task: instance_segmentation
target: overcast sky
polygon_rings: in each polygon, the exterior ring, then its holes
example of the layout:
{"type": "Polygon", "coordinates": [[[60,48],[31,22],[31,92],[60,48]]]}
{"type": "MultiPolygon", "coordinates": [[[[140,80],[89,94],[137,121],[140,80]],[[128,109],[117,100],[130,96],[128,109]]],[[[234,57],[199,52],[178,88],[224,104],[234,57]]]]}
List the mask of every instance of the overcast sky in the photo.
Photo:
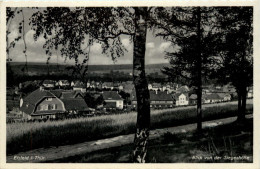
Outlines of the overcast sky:
{"type": "MultiPolygon", "coordinates": [[[[25,31],[26,33],[25,38],[27,45],[28,50],[27,51],[28,58],[28,62],[46,62],[48,57],[45,53],[45,51],[42,47],[45,41],[43,37],[41,37],[35,42],[33,38],[34,31],[30,29],[28,22],[31,15],[33,11],[29,8],[24,9],[25,17],[25,31]]],[[[171,50],[170,43],[164,41],[160,38],[155,38],[150,31],[148,32],[146,42],[146,64],[151,64],[166,63],[169,61],[164,58],[165,54],[165,50],[171,50]]],[[[101,54],[101,44],[94,44],[91,48],[90,58],[89,63],[90,65],[109,64],[114,64],[111,58],[101,54]]],[[[118,58],[115,64],[132,64],[133,56],[133,45],[127,37],[122,37],[122,42],[128,51],[125,55],[118,58]]],[[[15,62],[25,62],[25,57],[23,53],[24,47],[23,41],[20,40],[15,47],[10,50],[10,58],[15,62]]],[[[19,21],[21,20],[21,16],[16,16],[11,23],[10,28],[11,33],[9,36],[10,41],[18,36],[18,29],[19,21]]],[[[74,63],[74,60],[67,60],[67,61],[58,54],[58,59],[59,63],[74,63]]],[[[57,55],[54,53],[50,60],[51,63],[57,63],[57,55]]]]}

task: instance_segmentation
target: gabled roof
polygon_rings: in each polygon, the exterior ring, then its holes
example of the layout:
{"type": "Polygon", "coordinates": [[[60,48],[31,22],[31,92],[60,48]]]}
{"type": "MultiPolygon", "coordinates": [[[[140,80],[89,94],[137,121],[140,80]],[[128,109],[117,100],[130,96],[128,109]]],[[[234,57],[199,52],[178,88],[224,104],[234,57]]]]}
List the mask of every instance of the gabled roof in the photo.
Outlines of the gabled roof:
{"type": "Polygon", "coordinates": [[[64,104],[65,108],[67,111],[72,110],[77,110],[79,111],[88,110],[88,107],[84,99],[76,98],[72,98],[74,99],[61,99],[64,104]]]}
{"type": "Polygon", "coordinates": [[[24,98],[22,108],[21,106],[21,110],[27,114],[32,114],[37,104],[43,99],[49,97],[56,97],[55,95],[48,91],[38,89],[36,90],[31,93],[26,97],[24,98]]]}
{"type": "Polygon", "coordinates": [[[173,101],[173,99],[171,95],[170,94],[166,94],[168,93],[163,91],[158,91],[157,93],[154,91],[150,91],[150,100],[153,101],[173,101]]]}
{"type": "Polygon", "coordinates": [[[192,94],[189,98],[193,100],[197,99],[197,95],[196,94],[192,94]]]}
{"type": "Polygon", "coordinates": [[[31,93],[25,98],[24,97],[24,102],[33,103],[35,103],[35,101],[38,101],[45,97],[55,97],[55,95],[50,92],[46,90],[42,90],[38,89],[36,90],[31,93]]]}
{"type": "Polygon", "coordinates": [[[104,91],[102,94],[104,100],[123,100],[119,94],[115,91],[104,91]]]}
{"type": "Polygon", "coordinates": [[[176,93],[175,95],[174,93],[174,98],[176,99],[180,98],[178,97],[183,94],[184,95],[188,98],[189,98],[187,93],[176,93]]]}
{"type": "Polygon", "coordinates": [[[65,98],[63,99],[70,98],[75,98],[79,95],[82,97],[84,97],[84,95],[81,91],[69,90],[55,89],[57,90],[50,90],[49,92],[53,94],[57,97],[60,98],[65,98]]]}
{"type": "Polygon", "coordinates": [[[84,83],[78,80],[74,82],[74,86],[87,86],[85,85],[84,84],[84,83]]]}
{"type": "Polygon", "coordinates": [[[224,97],[231,97],[231,95],[227,93],[217,93],[220,97],[224,99],[224,97]]]}
{"type": "MultiPolygon", "coordinates": [[[[197,94],[190,94],[192,95],[188,98],[192,100],[197,100],[197,94]]],[[[202,99],[204,100],[207,96],[208,95],[202,94],[202,99]]]]}
{"type": "Polygon", "coordinates": [[[82,92],[80,91],[63,91],[60,96],[60,98],[64,99],[75,98],[79,95],[82,97],[84,96],[82,92]]]}

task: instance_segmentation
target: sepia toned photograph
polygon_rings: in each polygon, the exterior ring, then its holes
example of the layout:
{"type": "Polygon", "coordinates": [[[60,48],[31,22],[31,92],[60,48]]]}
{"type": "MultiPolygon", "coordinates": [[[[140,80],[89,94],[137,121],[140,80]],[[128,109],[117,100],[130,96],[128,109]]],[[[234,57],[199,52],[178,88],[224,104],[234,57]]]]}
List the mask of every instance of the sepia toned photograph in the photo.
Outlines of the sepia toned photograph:
{"type": "Polygon", "coordinates": [[[160,163],[254,163],[254,121],[253,105],[254,99],[253,43],[254,19],[254,6],[130,6],[108,7],[17,7],[5,7],[6,27],[6,89],[5,99],[6,115],[6,164],[19,163],[160,163]]]}

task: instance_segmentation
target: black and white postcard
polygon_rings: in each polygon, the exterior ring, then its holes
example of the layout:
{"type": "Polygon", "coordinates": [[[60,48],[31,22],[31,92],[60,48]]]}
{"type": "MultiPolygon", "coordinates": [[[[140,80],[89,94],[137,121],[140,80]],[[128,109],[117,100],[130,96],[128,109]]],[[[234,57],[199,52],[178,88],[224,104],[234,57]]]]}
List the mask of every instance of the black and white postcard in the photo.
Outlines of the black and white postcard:
{"type": "Polygon", "coordinates": [[[119,166],[129,168],[242,168],[259,169],[259,84],[260,63],[259,54],[259,6],[256,1],[238,3],[234,1],[203,2],[187,1],[150,2],[146,1],[122,2],[95,1],[83,2],[2,2],[1,7],[1,132],[1,168],[55,168],[115,168],[119,166]]]}

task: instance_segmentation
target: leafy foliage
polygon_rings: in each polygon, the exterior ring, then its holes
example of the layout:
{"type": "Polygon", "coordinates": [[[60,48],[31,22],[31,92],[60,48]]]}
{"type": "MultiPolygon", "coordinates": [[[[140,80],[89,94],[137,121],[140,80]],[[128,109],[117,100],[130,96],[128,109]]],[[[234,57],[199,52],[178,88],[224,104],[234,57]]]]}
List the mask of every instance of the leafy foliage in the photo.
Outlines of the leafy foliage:
{"type": "Polygon", "coordinates": [[[85,8],[81,7],[73,8],[66,8],[50,7],[45,10],[36,12],[32,15],[30,23],[35,31],[36,32],[34,36],[35,40],[42,34],[46,40],[46,41],[43,47],[46,49],[46,54],[50,56],[52,55],[53,50],[61,50],[61,55],[67,58],[75,60],[75,66],[72,68],[75,74],[81,75],[81,78],[84,79],[88,69],[87,64],[91,50],[91,46],[95,43],[100,43],[102,46],[102,53],[112,57],[113,60],[123,55],[126,49],[122,44],[121,37],[120,35],[132,35],[133,33],[132,12],[127,8],[85,8]]]}
{"type": "Polygon", "coordinates": [[[250,86],[253,82],[253,33],[253,7],[231,7],[223,9],[218,7],[219,15],[219,29],[222,33],[221,39],[222,43],[220,47],[220,51],[218,57],[215,58],[218,59],[217,69],[212,76],[219,76],[218,80],[223,83],[227,83],[231,82],[238,90],[241,88],[250,86]]]}
{"type": "Polygon", "coordinates": [[[213,56],[216,55],[217,51],[214,46],[218,43],[215,39],[216,35],[214,31],[214,26],[215,18],[214,13],[214,8],[210,7],[201,7],[201,15],[200,28],[201,36],[199,37],[200,41],[200,44],[198,44],[198,30],[197,28],[198,24],[197,7],[176,7],[168,9],[164,8],[159,8],[155,11],[157,18],[157,22],[153,25],[159,29],[155,32],[156,36],[159,36],[172,43],[172,51],[166,53],[165,59],[168,59],[171,65],[170,67],[166,67],[161,71],[167,75],[170,80],[178,80],[185,83],[189,83],[191,85],[196,85],[198,80],[197,73],[198,69],[201,69],[202,78],[206,81],[210,70],[214,64],[213,56]],[[202,58],[201,59],[201,68],[198,68],[198,64],[199,60],[198,57],[202,58]],[[198,52],[198,47],[200,50],[200,55],[198,52]]]}

